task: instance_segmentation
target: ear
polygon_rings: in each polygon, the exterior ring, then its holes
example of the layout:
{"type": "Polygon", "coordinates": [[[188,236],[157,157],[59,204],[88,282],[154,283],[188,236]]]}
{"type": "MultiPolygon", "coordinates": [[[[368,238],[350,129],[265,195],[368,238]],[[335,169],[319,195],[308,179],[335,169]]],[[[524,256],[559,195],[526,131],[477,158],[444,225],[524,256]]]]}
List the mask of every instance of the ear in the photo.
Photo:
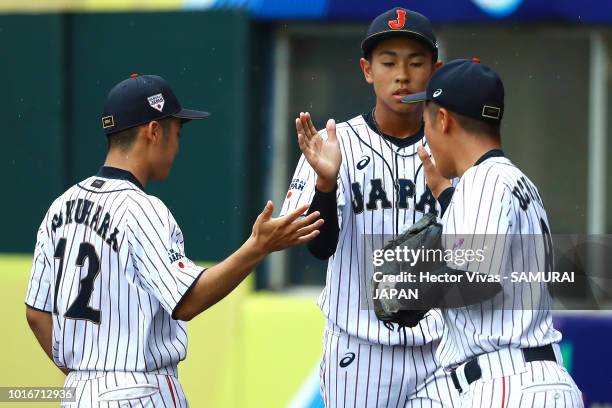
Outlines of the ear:
{"type": "Polygon", "coordinates": [[[451,126],[452,117],[447,109],[441,107],[439,110],[437,118],[438,122],[441,127],[442,133],[446,134],[450,132],[451,126]]]}
{"type": "Polygon", "coordinates": [[[433,64],[433,68],[432,73],[439,69],[443,64],[443,61],[438,60],[438,61],[433,64]]]}
{"type": "Polygon", "coordinates": [[[371,66],[370,62],[366,59],[362,57],[361,59],[360,57],[360,66],[363,73],[365,79],[368,84],[372,84],[373,80],[371,70],[371,66]]]}
{"type": "Polygon", "coordinates": [[[146,127],[146,130],[147,138],[151,143],[156,144],[160,143],[162,137],[163,129],[161,125],[158,121],[150,121],[146,127]]]}

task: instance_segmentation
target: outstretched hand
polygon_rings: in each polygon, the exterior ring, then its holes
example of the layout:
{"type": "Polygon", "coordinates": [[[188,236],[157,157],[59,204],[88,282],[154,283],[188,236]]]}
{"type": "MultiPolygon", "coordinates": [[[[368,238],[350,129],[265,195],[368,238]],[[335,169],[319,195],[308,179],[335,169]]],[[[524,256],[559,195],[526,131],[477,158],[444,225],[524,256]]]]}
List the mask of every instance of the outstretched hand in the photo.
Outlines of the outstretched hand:
{"type": "Polygon", "coordinates": [[[417,151],[418,155],[423,164],[426,182],[434,197],[434,198],[438,199],[439,196],[443,191],[452,186],[449,180],[443,177],[437,168],[434,161],[431,158],[423,146],[418,146],[417,151]]]}
{"type": "Polygon", "coordinates": [[[336,125],[333,119],[328,120],[326,127],[328,137],[325,141],[319,134],[313,124],[310,113],[301,112],[300,117],[295,120],[298,142],[300,148],[306,159],[317,175],[317,182],[316,186],[318,190],[325,192],[331,191],[335,188],[342,159],[339,143],[336,134],[336,125]]]}
{"type": "Polygon", "coordinates": [[[274,207],[272,202],[269,200],[253,226],[252,231],[251,238],[259,249],[265,254],[302,244],[308,242],[316,237],[319,233],[319,229],[323,224],[325,220],[319,218],[320,212],[316,211],[303,218],[298,220],[300,216],[305,213],[310,205],[304,205],[289,213],[284,216],[272,219],[272,215],[274,207]]]}

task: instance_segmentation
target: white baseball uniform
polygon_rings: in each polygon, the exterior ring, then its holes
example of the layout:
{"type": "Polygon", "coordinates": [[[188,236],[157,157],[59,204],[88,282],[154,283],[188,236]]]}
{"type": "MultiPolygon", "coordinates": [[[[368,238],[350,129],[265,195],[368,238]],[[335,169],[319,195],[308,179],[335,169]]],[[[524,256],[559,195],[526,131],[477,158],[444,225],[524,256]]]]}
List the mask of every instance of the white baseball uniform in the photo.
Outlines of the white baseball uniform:
{"type": "MultiPolygon", "coordinates": [[[[436,348],[442,333],[442,322],[439,311],[431,311],[415,329],[398,330],[393,324],[380,322],[374,312],[369,289],[373,271],[372,260],[365,247],[380,248],[386,239],[396,236],[405,226],[413,224],[426,212],[438,213],[437,203],[426,186],[421,164],[416,151],[417,146],[426,144],[422,133],[394,144],[391,138],[379,135],[371,114],[358,116],[346,122],[337,124],[337,133],[342,155],[342,163],[338,179],[337,202],[340,233],[335,253],[328,261],[326,285],[317,301],[327,320],[321,369],[322,393],[326,406],[409,406],[423,403],[427,406],[452,406],[457,396],[451,381],[439,367],[434,358],[436,348]]],[[[281,212],[285,214],[301,205],[311,202],[315,192],[316,174],[303,155],[299,161],[281,212]]],[[[320,131],[321,137],[327,138],[326,131],[320,131]]]]}
{"type": "Polygon", "coordinates": [[[137,179],[130,172],[104,166],[97,175],[84,180],[69,189],[53,202],[39,229],[30,280],[25,302],[30,307],[53,314],[53,358],[57,366],[73,370],[66,379],[65,386],[77,388],[77,402],[64,406],[95,407],[104,401],[118,401],[133,407],[147,406],[186,407],[187,403],[178,380],[177,363],[186,357],[187,343],[186,323],[173,318],[172,313],[203,270],[184,256],[184,245],[181,231],[169,210],[159,199],[145,193],[137,179]]]}
{"type": "Polygon", "coordinates": [[[456,372],[461,388],[462,407],[582,407],[581,394],[562,364],[558,345],[562,334],[553,328],[550,308],[552,301],[545,282],[522,284],[512,281],[512,272],[552,271],[552,241],[546,213],[537,188],[500,150],[491,150],[461,176],[442,221],[444,233],[443,243],[446,248],[476,250],[486,248],[484,261],[468,263],[457,268],[499,277],[503,290],[490,300],[466,307],[441,310],[445,320],[444,331],[437,355],[442,365],[448,368],[458,367],[456,372]],[[523,349],[538,348],[549,345],[553,348],[555,361],[527,361],[523,349]],[[476,358],[483,376],[469,385],[464,372],[468,361],[476,358]]]}

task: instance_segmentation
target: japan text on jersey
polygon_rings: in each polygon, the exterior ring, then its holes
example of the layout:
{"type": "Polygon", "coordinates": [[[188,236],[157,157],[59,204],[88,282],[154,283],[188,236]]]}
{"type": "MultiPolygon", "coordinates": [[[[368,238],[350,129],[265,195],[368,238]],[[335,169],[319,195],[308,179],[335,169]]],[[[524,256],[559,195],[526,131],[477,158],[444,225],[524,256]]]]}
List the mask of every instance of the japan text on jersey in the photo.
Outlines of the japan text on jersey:
{"type": "MultiPolygon", "coordinates": [[[[417,146],[426,145],[422,134],[414,139],[414,143],[398,146],[383,137],[369,125],[364,116],[360,115],[346,122],[337,124],[336,130],[341,149],[342,159],[338,182],[337,199],[340,234],[336,252],[329,260],[325,287],[319,298],[318,303],[327,319],[349,334],[374,343],[394,345],[407,343],[417,345],[424,344],[440,337],[442,323],[437,313],[429,314],[417,329],[412,331],[406,338],[391,325],[386,326],[376,318],[368,288],[373,271],[371,261],[367,259],[368,248],[382,247],[385,238],[392,237],[420,219],[424,213],[439,214],[439,208],[431,192],[427,189],[421,163],[416,152],[417,146]]],[[[302,154],[295,171],[281,213],[285,214],[303,204],[310,204],[315,193],[316,174],[302,154]]],[[[326,138],[326,131],[321,131],[322,138],[326,138]]]]}

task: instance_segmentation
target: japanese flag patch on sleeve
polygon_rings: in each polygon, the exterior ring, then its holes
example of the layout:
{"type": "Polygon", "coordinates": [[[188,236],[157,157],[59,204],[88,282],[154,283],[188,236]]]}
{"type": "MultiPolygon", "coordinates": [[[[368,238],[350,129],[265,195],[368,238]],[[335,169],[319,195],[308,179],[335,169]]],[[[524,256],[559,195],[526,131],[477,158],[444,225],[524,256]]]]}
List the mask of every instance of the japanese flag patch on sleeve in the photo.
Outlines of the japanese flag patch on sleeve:
{"type": "Polygon", "coordinates": [[[171,267],[174,272],[182,273],[187,274],[193,277],[197,277],[201,273],[204,268],[198,266],[192,261],[184,255],[180,253],[170,249],[169,255],[171,263],[171,267]]]}

